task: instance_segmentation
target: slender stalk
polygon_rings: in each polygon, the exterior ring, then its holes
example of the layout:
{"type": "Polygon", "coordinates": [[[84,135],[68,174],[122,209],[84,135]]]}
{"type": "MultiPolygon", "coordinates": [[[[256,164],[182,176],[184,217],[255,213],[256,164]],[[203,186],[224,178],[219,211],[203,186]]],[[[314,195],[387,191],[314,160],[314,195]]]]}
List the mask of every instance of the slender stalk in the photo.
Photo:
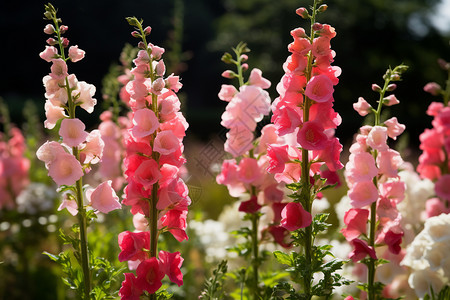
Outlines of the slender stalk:
{"type": "MultiPolygon", "coordinates": [[[[314,199],[311,199],[311,187],[309,175],[310,171],[309,156],[309,151],[302,148],[302,169],[301,174],[302,190],[301,192],[305,207],[304,208],[308,213],[312,213],[312,203],[314,199]]],[[[313,275],[311,271],[312,265],[312,224],[311,224],[305,228],[304,250],[306,263],[309,269],[303,279],[304,289],[304,293],[307,300],[312,298],[311,286],[313,275]]],[[[305,96],[304,95],[303,112],[303,122],[309,122],[309,110],[312,104],[312,100],[305,96]]],[[[313,26],[315,22],[317,2],[314,0],[311,19],[310,36],[310,43],[313,43],[315,33],[314,32],[313,26]]],[[[309,54],[307,67],[305,75],[307,83],[311,79],[312,75],[313,55],[311,50],[309,54]]]]}
{"type": "MultiPolygon", "coordinates": [[[[375,292],[375,287],[374,285],[375,281],[376,265],[377,259],[369,258],[368,267],[368,300],[375,300],[376,295],[375,292]]],[[[376,207],[377,202],[376,201],[371,204],[370,211],[370,218],[369,239],[368,244],[375,250],[375,245],[376,221],[376,207]]],[[[384,85],[380,93],[377,110],[375,112],[375,117],[374,126],[379,126],[381,123],[381,112],[383,105],[383,100],[390,80],[387,76],[384,85]]],[[[373,156],[376,162],[378,154],[378,150],[373,150],[373,156]]],[[[374,176],[373,181],[375,186],[378,187],[378,178],[374,176]]]]}
{"type": "Polygon", "coordinates": [[[253,297],[255,300],[259,299],[259,290],[258,286],[259,278],[258,272],[259,264],[259,258],[258,237],[258,231],[259,215],[256,213],[252,215],[252,251],[253,259],[252,257],[253,277],[253,297]]]}

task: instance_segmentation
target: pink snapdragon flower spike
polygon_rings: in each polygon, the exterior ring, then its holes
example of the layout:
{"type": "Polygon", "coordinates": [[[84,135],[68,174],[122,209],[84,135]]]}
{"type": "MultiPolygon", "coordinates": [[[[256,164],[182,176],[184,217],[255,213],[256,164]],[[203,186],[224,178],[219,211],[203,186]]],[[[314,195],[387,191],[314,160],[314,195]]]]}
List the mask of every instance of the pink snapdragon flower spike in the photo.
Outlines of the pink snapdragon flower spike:
{"type": "MultiPolygon", "coordinates": [[[[44,19],[53,23],[46,26],[43,32],[54,36],[46,41],[51,45],[46,47],[44,51],[40,53],[40,57],[51,64],[50,73],[43,78],[46,99],[45,110],[46,119],[43,125],[50,130],[60,123],[59,134],[62,140],[62,144],[55,141],[48,141],[39,148],[36,154],[39,160],[43,161],[48,170],[48,174],[64,193],[64,199],[58,210],[67,208],[70,213],[78,217],[79,234],[78,238],[79,245],[76,250],[80,254],[78,261],[82,270],[78,274],[82,274],[81,278],[77,274],[77,280],[81,281],[78,292],[81,298],[90,299],[92,283],[90,260],[88,256],[87,227],[88,222],[87,211],[89,204],[97,211],[105,213],[121,208],[118,198],[111,186],[111,181],[102,183],[94,190],[86,190],[88,201],[84,201],[83,176],[89,172],[92,166],[102,159],[104,144],[98,131],[86,132],[84,122],[76,117],[76,108],[79,106],[91,114],[97,101],[93,98],[96,90],[94,86],[83,81],[79,81],[75,75],[69,73],[68,61],[77,62],[84,58],[85,52],[76,46],[69,46],[69,40],[61,35],[67,33],[68,27],[60,24],[61,19],[56,16],[56,9],[48,3],[45,7],[44,19]]],[[[72,277],[65,280],[74,280],[72,277]]]]}
{"type": "MultiPolygon", "coordinates": [[[[291,231],[292,245],[301,249],[295,256],[291,256],[294,275],[299,277],[294,281],[305,289],[299,293],[309,299],[315,295],[312,289],[314,274],[322,271],[320,262],[314,270],[308,266],[313,265],[311,258],[316,255],[323,257],[320,249],[314,247],[315,236],[312,231],[319,219],[326,220],[327,215],[311,213],[314,200],[320,198],[322,189],[332,184],[326,178],[338,178],[336,172],[343,167],[339,157],[343,147],[333,133],[343,120],[334,109],[334,99],[333,94],[341,73],[341,68],[332,65],[336,54],[331,47],[331,41],[336,35],[334,28],[329,25],[316,22],[317,15],[325,10],[326,5],[317,7],[319,3],[315,0],[310,12],[305,8],[299,8],[296,13],[311,22],[311,32],[307,33],[303,28],[297,28],[291,31],[293,42],[288,45],[289,56],[283,65],[284,74],[277,86],[278,97],[272,103],[272,121],[276,134],[282,139],[268,144],[269,161],[267,170],[278,181],[294,192],[289,196],[291,199],[281,212],[281,227],[291,231]]],[[[366,171],[371,172],[370,168],[366,171]]]]}
{"type": "MultiPolygon", "coordinates": [[[[154,294],[161,288],[161,281],[166,274],[171,281],[180,286],[183,282],[183,275],[180,270],[183,260],[179,252],[171,253],[164,251],[158,251],[158,236],[167,231],[179,242],[189,239],[186,233],[188,207],[191,203],[188,188],[181,177],[183,166],[186,160],[183,156],[183,140],[188,124],[180,111],[181,105],[176,93],[182,86],[178,76],[170,75],[164,79],[166,68],[162,57],[164,49],[148,43],[146,37],[150,32],[149,27],[144,29],[141,22],[134,18],[127,18],[128,22],[137,29],[132,35],[143,40],[139,44],[140,50],[133,62],[135,67],[128,72],[134,77],[120,79],[124,87],[121,92],[123,100],[132,111],[132,117],[126,134],[122,134],[125,146],[124,169],[126,183],[123,204],[130,206],[130,210],[134,217],[136,229],[143,232],[136,233],[124,232],[119,235],[119,245],[122,250],[118,260],[127,261],[131,267],[136,268],[136,279],[126,278],[122,285],[124,292],[120,299],[128,299],[125,291],[129,291],[130,281],[134,282],[137,288],[134,295],[140,292],[141,297],[145,291],[150,294],[154,294]]],[[[113,137],[119,134],[110,123],[105,122],[104,135],[113,137]]]]}
{"type": "Polygon", "coordinates": [[[407,66],[401,65],[393,69],[389,69],[384,76],[385,83],[382,88],[376,84],[372,85],[372,90],[380,94],[377,109],[371,108],[367,101],[360,97],[354,108],[362,117],[370,113],[374,113],[375,119],[373,126],[362,126],[354,144],[350,148],[350,157],[346,166],[345,175],[349,189],[347,194],[352,208],[345,214],[344,221],[346,227],[341,230],[342,233],[354,249],[348,257],[355,263],[360,261],[368,266],[368,277],[366,285],[368,293],[368,299],[373,300],[377,292],[374,287],[377,263],[378,259],[374,249],[380,246],[387,245],[387,251],[393,255],[398,255],[401,250],[400,246],[403,235],[403,230],[399,224],[402,218],[396,206],[405,198],[405,184],[399,178],[398,172],[403,161],[399,153],[388,146],[388,138],[396,139],[406,128],[394,117],[383,122],[381,120],[381,111],[384,106],[389,106],[399,103],[398,99],[392,94],[386,97],[386,93],[395,90],[396,85],[389,82],[400,80],[400,75],[406,70],[407,66]]]}
{"type": "MultiPolygon", "coordinates": [[[[450,95],[449,82],[443,87],[433,81],[424,86],[424,90],[432,95],[441,97],[442,102],[431,102],[426,113],[433,117],[431,129],[426,129],[419,137],[421,143],[420,146],[422,153],[419,158],[419,163],[417,167],[418,172],[422,178],[430,179],[435,183],[434,187],[435,197],[427,201],[426,213],[429,216],[437,214],[439,211],[448,213],[448,209],[450,201],[449,185],[450,163],[448,158],[450,151],[450,112],[449,101],[450,95]],[[437,203],[439,199],[441,204],[437,203]]],[[[439,65],[445,72],[450,74],[449,63],[440,58],[439,65]]]]}
{"type": "MultiPolygon", "coordinates": [[[[0,132],[0,210],[4,209],[8,210],[15,209],[17,206],[16,199],[29,183],[29,177],[30,161],[25,156],[25,151],[26,141],[19,128],[13,127],[7,128],[11,125],[4,123],[5,133],[0,132]]],[[[0,105],[4,105],[3,104],[0,99],[0,105]]]]}
{"type": "MultiPolygon", "coordinates": [[[[246,81],[245,76],[248,66],[245,62],[249,57],[245,54],[249,50],[243,42],[233,49],[236,59],[232,58],[231,54],[225,53],[221,60],[228,64],[234,64],[237,69],[236,73],[230,70],[226,71],[221,75],[227,78],[237,78],[240,86],[223,85],[218,95],[221,100],[228,102],[225,111],[222,115],[221,125],[230,130],[226,134],[227,139],[224,145],[224,150],[234,158],[223,160],[221,171],[216,178],[217,183],[225,185],[231,197],[239,197],[241,201],[237,210],[245,214],[244,218],[251,221],[251,228],[245,229],[252,234],[243,236],[246,240],[245,247],[251,255],[251,282],[246,283],[246,287],[255,299],[262,296],[259,269],[261,263],[259,245],[271,236],[270,241],[274,241],[284,247],[290,247],[289,243],[285,241],[286,230],[280,226],[280,215],[281,209],[276,206],[283,201],[284,194],[281,188],[281,184],[277,182],[272,174],[267,174],[266,169],[269,164],[272,169],[283,169],[285,162],[290,160],[287,151],[287,146],[279,149],[277,144],[268,150],[268,145],[282,141],[277,135],[274,125],[267,125],[262,128],[260,137],[256,136],[257,124],[262,121],[265,116],[269,115],[271,108],[271,101],[267,90],[271,85],[270,81],[264,78],[260,69],[252,68],[246,81]],[[261,229],[258,225],[263,213],[268,213],[269,225],[261,229]],[[274,162],[270,163],[268,151],[272,152],[274,162]]],[[[286,127],[292,125],[286,123],[286,127]]]]}

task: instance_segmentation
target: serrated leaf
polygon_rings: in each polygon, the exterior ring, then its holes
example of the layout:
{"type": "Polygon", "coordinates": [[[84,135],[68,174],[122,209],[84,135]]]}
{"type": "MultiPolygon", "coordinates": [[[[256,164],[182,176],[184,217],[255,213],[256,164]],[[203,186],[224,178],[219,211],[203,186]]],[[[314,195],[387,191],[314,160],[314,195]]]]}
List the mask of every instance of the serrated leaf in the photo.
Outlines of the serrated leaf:
{"type": "Polygon", "coordinates": [[[287,254],[280,251],[274,251],[273,253],[275,257],[279,263],[287,265],[292,267],[293,265],[293,261],[291,257],[287,254]]]}

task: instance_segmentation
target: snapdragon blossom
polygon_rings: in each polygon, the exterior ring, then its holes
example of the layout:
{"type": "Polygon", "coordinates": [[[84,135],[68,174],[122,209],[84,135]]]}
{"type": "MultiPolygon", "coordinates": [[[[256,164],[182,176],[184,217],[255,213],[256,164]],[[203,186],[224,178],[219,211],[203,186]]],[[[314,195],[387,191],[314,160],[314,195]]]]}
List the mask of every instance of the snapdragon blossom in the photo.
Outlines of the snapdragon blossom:
{"type": "Polygon", "coordinates": [[[246,82],[242,73],[247,70],[248,66],[245,62],[249,59],[245,52],[249,51],[244,43],[240,43],[234,50],[237,59],[232,59],[230,54],[226,53],[221,60],[227,63],[234,63],[238,70],[237,74],[230,70],[224,72],[222,76],[229,78],[237,78],[239,82],[239,89],[229,84],[223,84],[218,96],[222,100],[228,102],[225,111],[222,115],[222,125],[229,130],[226,135],[227,139],[223,147],[233,158],[223,160],[221,172],[216,178],[217,183],[227,186],[230,196],[239,197],[244,201],[240,202],[238,210],[247,214],[244,218],[252,221],[251,232],[248,236],[251,255],[251,265],[252,283],[248,287],[254,297],[261,297],[261,289],[258,285],[259,279],[260,252],[259,245],[263,239],[267,239],[271,236],[272,240],[284,247],[291,247],[287,237],[288,230],[280,226],[281,210],[287,203],[282,203],[284,195],[281,185],[275,180],[273,176],[265,171],[268,165],[267,145],[278,141],[274,126],[270,124],[265,126],[261,129],[261,136],[256,138],[256,124],[269,114],[271,101],[268,93],[265,89],[269,88],[271,83],[262,76],[262,71],[256,68],[251,70],[246,82]],[[263,212],[271,216],[268,226],[264,226],[263,231],[259,232],[260,217],[263,212]]]}
{"type": "Polygon", "coordinates": [[[137,31],[133,32],[133,36],[141,38],[140,50],[133,62],[135,66],[130,73],[135,77],[126,83],[125,89],[129,97],[128,104],[132,110],[131,123],[125,142],[126,152],[124,163],[127,186],[125,187],[123,204],[130,206],[137,227],[134,232],[126,231],[119,234],[120,261],[128,261],[130,269],[136,269],[136,276],[132,273],[125,273],[125,279],[119,292],[120,299],[138,299],[140,295],[147,293],[154,296],[161,286],[161,281],[166,274],[172,282],[179,286],[183,285],[183,276],[180,270],[183,260],[179,252],[171,253],[162,250],[157,253],[157,241],[160,233],[169,232],[179,241],[187,240],[186,227],[187,211],[191,201],[188,195],[188,188],[180,176],[180,170],[185,162],[183,155],[183,139],[188,125],[181,112],[179,99],[175,93],[181,88],[178,76],[170,75],[164,79],[165,68],[162,56],[164,49],[146,42],[146,37],[151,31],[150,27],[142,28],[142,23],[133,18],[128,18],[129,24],[135,26],[137,31]]]}
{"type": "MultiPolygon", "coordinates": [[[[312,215],[313,200],[321,197],[321,189],[328,185],[340,184],[336,171],[343,167],[339,157],[343,147],[334,133],[342,118],[333,109],[333,93],[342,69],[332,65],[336,54],[331,48],[331,41],[337,34],[331,25],[316,23],[316,15],[327,10],[327,4],[318,5],[322,1],[314,1],[310,14],[306,8],[300,8],[295,12],[303,18],[311,21],[311,31],[308,35],[302,27],[291,30],[293,42],[287,46],[291,54],[283,65],[284,74],[277,86],[278,97],[272,104],[272,121],[276,134],[281,138],[276,142],[268,145],[269,161],[267,171],[273,174],[277,181],[284,184],[295,193],[289,196],[295,200],[283,208],[281,215],[281,226],[292,232],[295,246],[302,246],[302,253],[290,256],[293,262],[289,271],[302,273],[296,280],[302,284],[304,299],[309,299],[317,293],[332,293],[333,288],[325,283],[319,283],[313,287],[314,273],[324,272],[319,263],[312,267],[311,257],[315,256],[326,257],[314,244],[315,236],[312,232],[313,222],[318,218],[326,219],[326,215],[312,215]]],[[[276,255],[280,262],[285,264],[282,253],[276,255]]],[[[336,277],[335,287],[341,285],[341,277],[336,277]]]]}
{"type": "Polygon", "coordinates": [[[13,127],[8,132],[2,133],[0,131],[0,209],[4,208],[9,209],[16,208],[16,199],[29,183],[29,179],[28,174],[30,166],[30,161],[24,157],[25,151],[25,140],[20,130],[20,129],[13,127]]]}
{"type": "MultiPolygon", "coordinates": [[[[78,80],[74,74],[69,74],[67,61],[78,62],[84,58],[85,52],[76,46],[69,46],[69,40],[62,36],[69,28],[64,25],[60,25],[61,19],[56,17],[56,9],[49,3],[45,8],[44,18],[54,23],[47,25],[44,29],[45,34],[54,35],[47,40],[48,46],[40,53],[40,57],[51,64],[50,73],[43,78],[46,102],[44,107],[46,118],[44,126],[50,130],[59,125],[58,133],[61,138],[61,142],[47,141],[38,149],[37,154],[38,159],[44,162],[50,176],[63,193],[64,199],[59,209],[67,208],[70,213],[78,216],[78,233],[76,251],[76,258],[82,269],[82,278],[65,278],[66,283],[72,280],[81,281],[76,287],[80,297],[87,299],[91,297],[92,284],[91,279],[92,266],[89,257],[87,237],[87,227],[91,217],[88,217],[87,209],[105,213],[122,207],[110,181],[99,184],[95,189],[83,187],[82,177],[90,172],[92,165],[96,164],[102,159],[104,143],[98,130],[86,132],[84,123],[76,117],[76,108],[79,106],[91,114],[97,102],[94,96],[96,88],[92,85],[78,80]]],[[[65,269],[65,273],[70,277],[73,271],[69,272],[65,269]]],[[[68,268],[66,263],[63,268],[68,268]]]]}
{"type": "MultiPolygon", "coordinates": [[[[345,175],[349,189],[347,194],[352,208],[346,212],[344,219],[345,226],[341,231],[344,236],[354,249],[349,256],[355,263],[360,261],[366,264],[368,268],[367,290],[369,299],[373,299],[376,292],[374,285],[376,266],[376,261],[380,258],[387,258],[398,263],[402,257],[401,244],[404,233],[401,224],[402,218],[396,206],[405,198],[405,184],[401,179],[398,173],[403,161],[399,153],[388,146],[388,138],[396,139],[404,130],[405,126],[399,123],[395,117],[381,122],[381,111],[383,106],[390,106],[394,95],[386,96],[385,93],[395,90],[396,85],[389,82],[398,81],[406,66],[401,65],[393,69],[389,69],[384,76],[385,82],[383,89],[377,85],[372,85],[372,89],[380,94],[377,109],[373,109],[367,101],[360,97],[354,108],[362,117],[370,113],[374,113],[375,121],[373,126],[366,125],[362,126],[354,144],[350,148],[349,162],[346,164],[345,175]],[[376,251],[374,247],[387,246],[376,251]]],[[[388,283],[389,279],[384,280],[381,272],[378,280],[388,283]]],[[[383,266],[380,271],[390,266],[383,266]]]]}

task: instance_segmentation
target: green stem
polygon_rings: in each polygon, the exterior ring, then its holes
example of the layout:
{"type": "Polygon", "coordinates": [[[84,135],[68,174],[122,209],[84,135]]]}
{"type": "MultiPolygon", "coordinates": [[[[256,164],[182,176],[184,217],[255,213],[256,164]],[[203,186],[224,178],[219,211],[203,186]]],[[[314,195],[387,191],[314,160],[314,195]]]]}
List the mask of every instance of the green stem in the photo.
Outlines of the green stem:
{"type": "MultiPolygon", "coordinates": [[[[302,166],[301,179],[302,185],[301,198],[304,202],[305,207],[304,208],[308,213],[312,213],[312,203],[314,199],[311,199],[311,187],[309,173],[310,173],[309,152],[308,150],[302,148],[302,166]]],[[[311,224],[305,228],[304,250],[307,268],[309,269],[305,276],[303,277],[304,293],[307,299],[311,299],[312,297],[311,285],[313,277],[312,270],[312,224],[311,224]]],[[[304,95],[303,112],[303,121],[304,123],[309,121],[309,111],[313,101],[304,95]]],[[[313,27],[314,22],[315,24],[317,2],[314,0],[311,19],[310,36],[310,42],[312,45],[315,34],[313,27]]],[[[308,83],[312,76],[313,58],[312,51],[309,52],[307,68],[305,74],[306,80],[308,83]]]]}
{"type": "Polygon", "coordinates": [[[253,274],[253,295],[255,300],[259,300],[259,290],[258,286],[259,278],[258,272],[259,264],[259,260],[258,235],[258,231],[259,215],[255,212],[252,216],[252,252],[253,256],[252,260],[253,274]]]}
{"type": "Polygon", "coordinates": [[[450,69],[448,72],[448,77],[446,83],[446,89],[444,93],[444,99],[443,97],[444,103],[445,108],[448,104],[450,96],[450,69]]]}

